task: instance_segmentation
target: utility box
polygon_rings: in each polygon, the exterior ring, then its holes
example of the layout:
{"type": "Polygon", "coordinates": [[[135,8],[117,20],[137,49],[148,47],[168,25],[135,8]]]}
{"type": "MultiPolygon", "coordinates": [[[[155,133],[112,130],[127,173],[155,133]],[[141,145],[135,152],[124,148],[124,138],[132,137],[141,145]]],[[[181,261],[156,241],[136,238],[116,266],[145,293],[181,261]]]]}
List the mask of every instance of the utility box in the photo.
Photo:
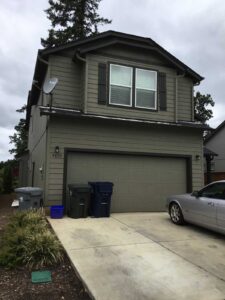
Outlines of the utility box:
{"type": "Polygon", "coordinates": [[[109,182],[89,182],[89,185],[92,186],[92,190],[93,190],[91,197],[91,204],[90,215],[94,216],[95,217],[108,217],[110,216],[111,202],[111,198],[113,191],[113,183],[109,182]]]}
{"type": "Polygon", "coordinates": [[[15,191],[16,195],[19,202],[19,210],[33,209],[37,209],[43,206],[43,189],[42,189],[38,187],[22,187],[15,189],[15,191]]]}
{"type": "Polygon", "coordinates": [[[74,218],[86,218],[88,215],[91,193],[91,186],[84,184],[70,184],[68,185],[69,193],[69,203],[67,212],[69,217],[74,218]]]}

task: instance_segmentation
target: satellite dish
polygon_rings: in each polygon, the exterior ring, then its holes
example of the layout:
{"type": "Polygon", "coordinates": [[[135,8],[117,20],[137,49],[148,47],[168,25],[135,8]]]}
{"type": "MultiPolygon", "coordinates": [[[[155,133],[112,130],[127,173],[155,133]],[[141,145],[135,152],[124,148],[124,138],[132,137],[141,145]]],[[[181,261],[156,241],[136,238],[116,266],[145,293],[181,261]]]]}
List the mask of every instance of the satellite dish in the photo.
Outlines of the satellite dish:
{"type": "Polygon", "coordinates": [[[46,94],[50,94],[53,90],[57,84],[58,82],[58,78],[51,78],[47,79],[44,83],[43,88],[44,93],[46,94]]]}

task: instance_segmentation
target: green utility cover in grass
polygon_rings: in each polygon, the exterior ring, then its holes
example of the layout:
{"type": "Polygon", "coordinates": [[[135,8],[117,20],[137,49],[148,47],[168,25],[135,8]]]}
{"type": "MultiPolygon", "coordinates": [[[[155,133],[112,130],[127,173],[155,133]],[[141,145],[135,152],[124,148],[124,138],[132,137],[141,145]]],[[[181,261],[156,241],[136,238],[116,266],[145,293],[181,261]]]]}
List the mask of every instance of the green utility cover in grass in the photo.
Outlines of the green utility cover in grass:
{"type": "Polygon", "coordinates": [[[52,280],[51,276],[51,272],[49,271],[35,271],[34,273],[33,271],[31,275],[32,279],[32,283],[44,283],[51,282],[52,280]]]}

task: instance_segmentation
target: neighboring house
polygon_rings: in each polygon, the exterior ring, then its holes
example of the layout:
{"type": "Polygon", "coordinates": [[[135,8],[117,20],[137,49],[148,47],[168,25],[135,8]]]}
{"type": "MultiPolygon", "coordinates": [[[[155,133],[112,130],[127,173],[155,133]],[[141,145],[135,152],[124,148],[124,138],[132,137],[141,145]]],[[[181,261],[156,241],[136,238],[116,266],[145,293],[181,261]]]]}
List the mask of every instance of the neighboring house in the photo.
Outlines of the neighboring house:
{"type": "Polygon", "coordinates": [[[44,187],[44,200],[46,205],[66,204],[68,183],[86,183],[90,181],[110,181],[114,183],[114,191],[112,201],[112,212],[165,211],[165,198],[171,194],[190,192],[201,188],[203,184],[203,144],[202,137],[205,126],[194,122],[193,89],[203,78],[156,43],[150,39],[112,31],[108,31],[101,34],[54,48],[39,51],[34,72],[34,83],[28,97],[27,123],[29,127],[29,185],[44,187]],[[46,95],[41,91],[44,81],[50,77],[57,77],[59,81],[51,97],[46,95]]]}
{"type": "Polygon", "coordinates": [[[211,162],[210,166],[211,176],[211,180],[209,181],[213,181],[225,179],[225,121],[223,121],[209,136],[205,139],[204,144],[206,148],[216,153],[215,157],[211,162]]]}

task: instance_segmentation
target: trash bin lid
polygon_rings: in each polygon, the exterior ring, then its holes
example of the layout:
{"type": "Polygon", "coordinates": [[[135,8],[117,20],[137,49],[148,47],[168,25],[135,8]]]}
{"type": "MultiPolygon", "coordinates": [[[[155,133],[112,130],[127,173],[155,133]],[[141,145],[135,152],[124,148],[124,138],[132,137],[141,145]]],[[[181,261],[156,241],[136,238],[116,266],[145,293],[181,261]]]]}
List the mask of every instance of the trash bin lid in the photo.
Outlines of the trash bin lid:
{"type": "Polygon", "coordinates": [[[19,188],[15,188],[17,189],[13,190],[17,193],[30,194],[28,195],[34,196],[38,196],[42,194],[43,193],[43,189],[38,187],[23,187],[19,188]]]}
{"type": "Polygon", "coordinates": [[[94,184],[96,188],[99,192],[112,192],[114,184],[111,182],[95,182],[94,184]]]}

